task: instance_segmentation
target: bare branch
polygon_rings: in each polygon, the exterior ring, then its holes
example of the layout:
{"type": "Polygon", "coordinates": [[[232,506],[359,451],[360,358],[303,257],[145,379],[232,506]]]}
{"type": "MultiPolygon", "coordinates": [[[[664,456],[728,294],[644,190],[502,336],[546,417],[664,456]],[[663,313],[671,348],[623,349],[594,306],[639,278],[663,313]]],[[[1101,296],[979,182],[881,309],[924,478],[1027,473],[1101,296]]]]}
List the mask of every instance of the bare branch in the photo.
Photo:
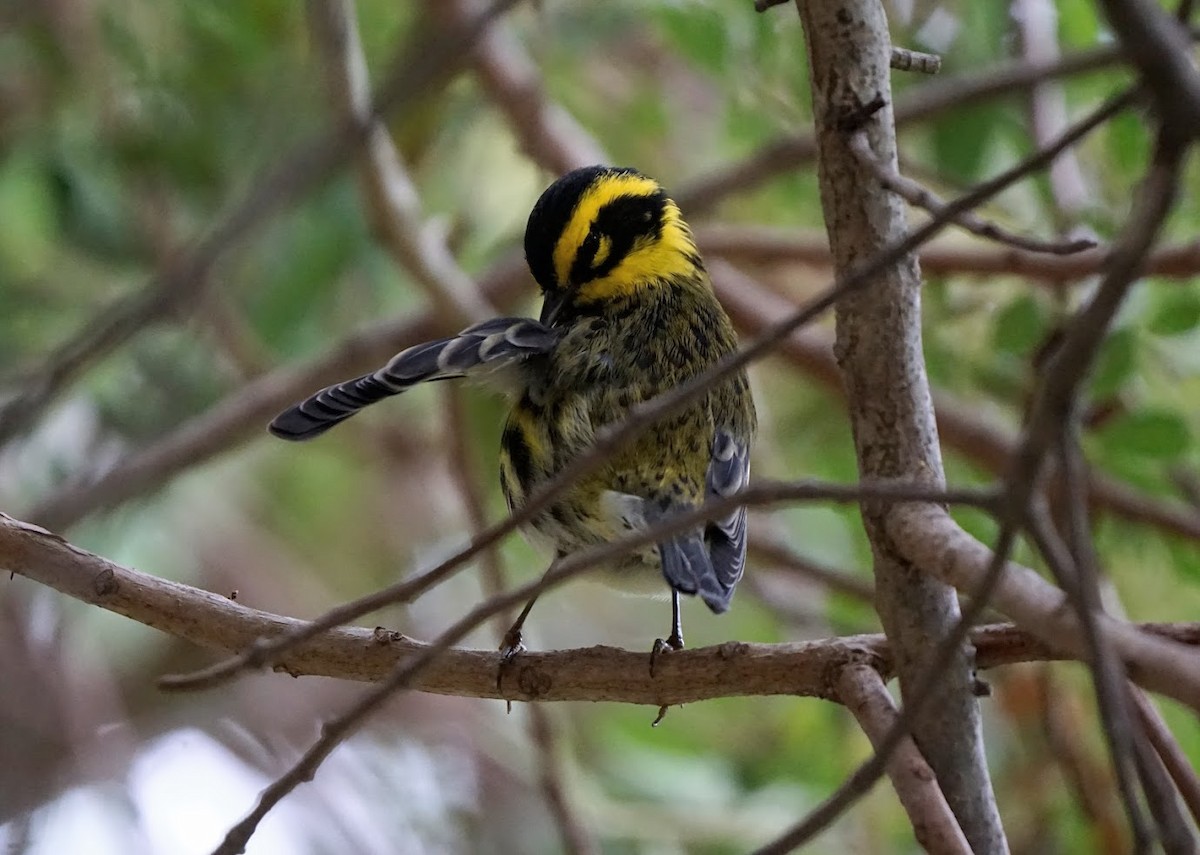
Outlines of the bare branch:
{"type": "Polygon", "coordinates": [[[1140,721],[1147,732],[1148,738],[1161,759],[1196,824],[1200,826],[1200,777],[1153,703],[1140,688],[1131,687],[1131,696],[1140,721]]]}
{"type": "MultiPolygon", "coordinates": [[[[885,680],[894,673],[884,636],[866,635],[810,642],[768,645],[737,643],[682,650],[650,678],[644,652],[598,647],[544,652],[527,651],[514,663],[515,673],[497,688],[498,651],[455,649],[444,654],[414,681],[412,689],[439,694],[519,701],[609,701],[650,705],[689,703],[722,696],[782,694],[833,697],[836,689],[829,682],[841,667],[854,662],[876,664],[885,680]]],[[[124,567],[74,546],[43,529],[0,514],[0,568],[204,648],[222,651],[239,651],[259,637],[275,637],[305,622],[269,613],[216,594],[124,567]]],[[[428,648],[426,644],[383,629],[345,628],[332,630],[287,652],[276,666],[279,671],[368,682],[383,681],[396,666],[428,648]]],[[[972,635],[980,668],[1064,658],[1033,635],[1008,624],[976,628],[972,635]]],[[[1200,647],[1200,624],[1141,624],[1138,631],[1163,643],[1200,647]]]]}
{"type": "Polygon", "coordinates": [[[867,603],[873,603],[874,593],[871,583],[841,570],[830,569],[795,552],[779,540],[771,536],[765,527],[755,526],[749,539],[748,547],[750,554],[756,561],[769,564],[775,569],[789,573],[867,603]]]}
{"type": "MultiPolygon", "coordinates": [[[[935,241],[924,247],[918,255],[922,270],[927,274],[977,276],[982,285],[989,284],[994,275],[1022,276],[1041,285],[1061,286],[1102,272],[1108,253],[1107,247],[1088,250],[1068,256],[1053,256],[985,245],[935,241]]],[[[773,265],[783,263],[827,268],[832,264],[827,238],[815,232],[803,233],[766,226],[710,225],[697,228],[698,243],[708,259],[720,257],[739,264],[773,265]]],[[[1159,277],[1189,279],[1200,275],[1200,240],[1187,243],[1157,247],[1146,259],[1143,273],[1159,277]]]]}
{"type": "MultiPolygon", "coordinates": [[[[924,572],[931,573],[963,592],[977,588],[992,560],[992,551],[961,529],[943,509],[899,504],[889,515],[888,531],[898,545],[924,572]]],[[[990,604],[1047,645],[1065,655],[1082,659],[1086,654],[1078,619],[1071,613],[1064,593],[1031,569],[1010,561],[990,604]]],[[[1168,695],[1200,712],[1200,660],[1184,648],[1152,637],[1109,616],[1098,618],[1131,678],[1147,688],[1168,695]]]]}
{"type": "MultiPolygon", "coordinates": [[[[1052,0],[1018,0],[1011,5],[1011,15],[1018,29],[1022,56],[1029,62],[1055,62],[1061,58],[1058,36],[1058,12],[1052,0]]],[[[1091,194],[1078,160],[1073,152],[1068,152],[1048,169],[1048,180],[1060,231],[1067,229],[1090,202],[1091,194]]],[[[1030,128],[1035,147],[1041,146],[1068,124],[1066,99],[1061,85],[1056,81],[1045,81],[1032,86],[1028,93],[1030,128]]]]}
{"type": "MultiPolygon", "coordinates": [[[[868,168],[880,184],[912,205],[936,214],[944,208],[945,203],[937,195],[914,180],[902,175],[893,165],[883,163],[871,150],[869,141],[865,133],[857,132],[849,136],[848,145],[861,164],[868,168]]],[[[965,212],[956,219],[956,224],[973,234],[1029,252],[1063,255],[1075,254],[1096,247],[1096,241],[1089,239],[1059,240],[1046,240],[1012,233],[997,224],[985,220],[973,212],[965,212]]],[[[1129,102],[1133,100],[1131,92],[1129,102]]]]}
{"type": "MultiPolygon", "coordinates": [[[[977,465],[997,475],[1005,474],[1017,447],[1017,437],[1009,430],[982,417],[975,408],[935,388],[932,392],[939,436],[943,446],[955,450],[977,465]]],[[[1090,501],[1115,516],[1130,522],[1148,525],[1193,541],[1200,540],[1200,518],[1191,507],[1162,501],[1113,478],[1093,471],[1088,473],[1090,501]]],[[[757,335],[770,326],[771,320],[790,310],[791,304],[724,262],[717,260],[708,265],[723,304],[739,329],[757,335]]],[[[819,330],[801,330],[791,334],[780,346],[780,354],[839,397],[846,394],[833,355],[831,338],[819,330]]]]}
{"type": "MultiPolygon", "coordinates": [[[[622,424],[600,431],[591,449],[563,469],[558,476],[535,493],[520,510],[503,521],[475,535],[470,545],[412,582],[399,584],[372,596],[328,612],[305,631],[311,634],[416,594],[457,571],[466,562],[494,544],[545,508],[565,487],[594,470],[648,426],[683,405],[732,372],[768,352],[792,332],[824,311],[839,299],[862,289],[879,273],[938,232],[958,213],[968,210],[1020,178],[1041,167],[1112,114],[1118,105],[1111,101],[1064,134],[1053,147],[1040,151],[947,206],[942,215],[875,255],[837,281],[831,289],[803,305],[747,347],[697,377],[635,409],[622,424]]],[[[212,668],[198,679],[202,683],[223,678],[251,662],[267,662],[264,652],[251,648],[243,656],[212,668]]],[[[616,543],[617,548],[630,548],[640,540],[633,536],[616,543]]],[[[557,578],[552,569],[542,581],[549,586],[557,578]]],[[[579,553],[587,561],[593,552],[579,553]]],[[[265,641],[255,646],[267,650],[265,641]]],[[[300,633],[288,643],[296,643],[300,633]]]]}
{"type": "MultiPolygon", "coordinates": [[[[559,832],[564,851],[570,855],[591,855],[597,851],[597,845],[579,818],[569,796],[559,753],[557,728],[548,711],[542,704],[528,705],[526,726],[530,740],[536,751],[540,785],[550,814],[559,832]]],[[[448,456],[472,530],[480,530],[486,525],[485,504],[479,485],[479,477],[470,445],[470,431],[463,400],[464,394],[461,387],[449,387],[444,396],[451,434],[448,456]]],[[[498,552],[490,551],[482,555],[481,564],[484,592],[489,597],[499,596],[507,588],[502,560],[498,552]]],[[[499,614],[494,625],[497,642],[502,645],[507,627],[511,625],[514,614],[499,614]]]]}
{"type": "MultiPolygon", "coordinates": [[[[887,765],[888,775],[913,827],[917,842],[929,853],[972,853],[971,848],[938,786],[936,777],[910,736],[905,737],[893,751],[887,765]]],[[[885,735],[898,719],[898,711],[877,670],[866,665],[852,664],[843,669],[837,681],[839,700],[855,717],[877,750],[885,735]]]]}
{"type": "MultiPolygon", "coordinates": [[[[1084,578],[1083,560],[1071,551],[1051,526],[1049,512],[1044,501],[1036,501],[1028,516],[1028,530],[1060,587],[1064,590],[1079,621],[1093,679],[1093,685],[1122,803],[1128,819],[1136,851],[1147,851],[1150,833],[1140,806],[1135,778],[1134,735],[1124,697],[1125,675],[1108,639],[1098,627],[1098,615],[1103,613],[1094,576],[1089,580],[1084,578]]],[[[1079,531],[1086,526],[1086,504],[1077,460],[1068,462],[1061,457],[1068,494],[1068,512],[1072,549],[1091,548],[1090,531],[1079,531]]]]}
{"type": "Polygon", "coordinates": [[[941,71],[942,59],[939,55],[899,47],[892,45],[889,66],[894,70],[932,75],[937,75],[941,71]]]}
{"type": "Polygon", "coordinates": [[[1143,0],[1101,0],[1101,4],[1115,34],[1122,44],[1131,62],[1136,65],[1154,96],[1160,116],[1176,141],[1193,140],[1200,135],[1200,74],[1193,61],[1188,31],[1178,21],[1157,5],[1143,0]]]}

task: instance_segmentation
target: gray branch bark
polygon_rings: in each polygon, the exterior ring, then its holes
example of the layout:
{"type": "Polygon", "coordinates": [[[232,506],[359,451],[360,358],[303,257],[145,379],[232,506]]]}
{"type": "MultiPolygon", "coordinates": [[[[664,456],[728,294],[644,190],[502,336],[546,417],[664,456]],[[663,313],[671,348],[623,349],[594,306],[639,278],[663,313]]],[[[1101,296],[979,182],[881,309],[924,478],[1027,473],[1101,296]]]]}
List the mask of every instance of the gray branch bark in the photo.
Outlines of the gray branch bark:
{"type": "MultiPolygon", "coordinates": [[[[865,131],[875,158],[894,167],[897,159],[889,74],[890,43],[883,9],[876,0],[797,1],[810,58],[822,202],[836,269],[840,274],[902,237],[907,228],[902,200],[882,190],[848,145],[847,122],[865,131]],[[862,107],[881,100],[885,106],[865,118],[862,107]]],[[[835,351],[845,386],[862,479],[906,478],[941,485],[944,479],[931,398],[924,367],[921,336],[920,276],[916,258],[911,256],[865,290],[838,305],[835,351]]],[[[984,758],[979,709],[973,693],[973,650],[964,646],[940,684],[939,695],[926,705],[914,728],[914,738],[929,763],[974,852],[1008,852],[984,758]]],[[[895,653],[902,693],[919,680],[939,643],[952,631],[960,612],[954,590],[922,572],[895,549],[886,530],[886,505],[865,501],[861,512],[873,552],[878,612],[895,653]]]]}

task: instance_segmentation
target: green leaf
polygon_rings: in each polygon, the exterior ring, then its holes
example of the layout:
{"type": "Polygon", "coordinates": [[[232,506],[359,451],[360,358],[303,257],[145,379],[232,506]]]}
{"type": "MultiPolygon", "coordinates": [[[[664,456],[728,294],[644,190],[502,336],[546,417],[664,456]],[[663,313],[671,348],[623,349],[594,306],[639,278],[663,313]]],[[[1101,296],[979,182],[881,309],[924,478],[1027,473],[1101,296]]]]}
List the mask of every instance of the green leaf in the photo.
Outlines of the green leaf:
{"type": "Polygon", "coordinates": [[[1089,392],[1092,398],[1106,398],[1116,393],[1132,375],[1137,366],[1138,348],[1137,332],[1131,328],[1123,328],[1112,333],[1100,348],[1089,392]]]}
{"type": "Polygon", "coordinates": [[[1150,131],[1143,117],[1133,111],[1125,111],[1110,120],[1107,127],[1106,142],[1109,154],[1121,174],[1140,168],[1145,161],[1150,141],[1150,131]]]}
{"type": "Polygon", "coordinates": [[[993,343],[997,349],[1018,356],[1025,356],[1044,339],[1049,323],[1048,319],[1039,302],[1031,295],[1023,295],[1007,305],[997,316],[993,333],[993,343]]]}
{"type": "Polygon", "coordinates": [[[1143,410],[1123,415],[1107,424],[1099,432],[1100,441],[1113,452],[1162,459],[1177,457],[1187,450],[1191,442],[1190,430],[1182,417],[1176,413],[1164,410],[1143,410]]]}
{"type": "Polygon", "coordinates": [[[1182,334],[1191,330],[1200,324],[1200,296],[1190,290],[1171,290],[1160,303],[1149,325],[1150,331],[1156,334],[1166,336],[1182,334]]]}

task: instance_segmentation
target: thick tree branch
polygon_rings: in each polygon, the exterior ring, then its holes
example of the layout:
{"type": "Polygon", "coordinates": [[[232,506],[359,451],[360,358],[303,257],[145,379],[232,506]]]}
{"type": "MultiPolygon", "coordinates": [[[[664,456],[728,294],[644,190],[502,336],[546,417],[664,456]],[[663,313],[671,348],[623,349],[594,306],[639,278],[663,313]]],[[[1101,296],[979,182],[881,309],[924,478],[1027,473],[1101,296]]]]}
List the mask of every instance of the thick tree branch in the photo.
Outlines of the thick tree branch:
{"type": "MultiPolygon", "coordinates": [[[[797,1],[809,56],[822,206],[836,270],[845,272],[902,236],[907,228],[904,205],[878,182],[880,170],[896,175],[896,137],[891,109],[890,44],[884,9],[874,0],[797,1]],[[862,118],[866,106],[881,103],[882,108],[862,118]]],[[[888,506],[868,501],[860,509],[874,560],[876,606],[897,660],[901,688],[906,704],[913,705],[919,689],[932,685],[932,694],[911,723],[913,737],[936,774],[942,791],[975,853],[1003,853],[1008,851],[987,769],[978,704],[974,694],[972,651],[963,645],[946,662],[940,648],[954,636],[960,613],[954,588],[924,573],[892,545],[886,527],[888,506]],[[935,662],[946,665],[934,685],[929,677],[935,662]]],[[[878,274],[871,287],[838,302],[835,353],[842,374],[861,478],[870,480],[896,478],[938,485],[944,479],[930,391],[925,373],[921,337],[921,281],[915,257],[908,254],[878,274]]]]}
{"type": "MultiPolygon", "coordinates": [[[[908,816],[918,843],[932,855],[970,855],[972,850],[938,786],[936,776],[910,737],[905,737],[892,753],[887,765],[888,776],[908,816]]],[[[878,671],[868,666],[856,664],[843,668],[837,682],[839,700],[855,717],[877,750],[888,731],[894,726],[898,716],[897,708],[878,671]]]]}
{"type": "MultiPolygon", "coordinates": [[[[889,514],[888,531],[895,543],[918,567],[963,591],[971,591],[982,580],[992,559],[992,551],[960,528],[944,510],[929,506],[899,505],[889,514]]],[[[1064,593],[1028,568],[1010,561],[992,599],[991,605],[1054,650],[1076,659],[1087,656],[1078,618],[1071,612],[1064,593]]],[[[1105,616],[1097,619],[1126,668],[1127,675],[1144,687],[1168,695],[1200,712],[1200,659],[1190,650],[1139,631],[1136,627],[1105,616]]]]}

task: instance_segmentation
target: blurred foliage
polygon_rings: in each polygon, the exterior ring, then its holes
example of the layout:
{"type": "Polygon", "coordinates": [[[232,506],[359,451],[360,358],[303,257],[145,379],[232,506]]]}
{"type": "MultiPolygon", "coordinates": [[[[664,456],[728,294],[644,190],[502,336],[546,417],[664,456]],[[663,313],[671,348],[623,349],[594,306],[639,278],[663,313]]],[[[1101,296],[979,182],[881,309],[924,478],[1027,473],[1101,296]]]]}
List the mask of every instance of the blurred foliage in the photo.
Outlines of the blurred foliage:
{"type": "MultiPolygon", "coordinates": [[[[288,155],[332,123],[302,4],[58,0],[0,6],[0,305],[0,389],[13,388],[106,305],[145,286],[288,155]]],[[[40,853],[85,851],[205,852],[262,787],[358,689],[330,681],[261,675],[204,696],[160,697],[153,678],[206,661],[197,651],[97,610],[48,597],[22,579],[4,581],[1,615],[49,668],[47,727],[28,737],[30,768],[0,770],[42,806],[22,820],[0,803],[0,840],[40,853]]],[[[72,539],[113,559],[279,612],[307,616],[427,565],[467,538],[444,389],[420,389],[301,449],[260,438],[184,474],[159,491],[74,527],[72,539]]],[[[0,506],[17,515],[68,482],[86,479],[206,411],[260,370],[312,358],[371,320],[422,310],[422,292],[371,238],[355,177],[346,168],[254,234],[218,268],[203,300],[154,323],[74,385],[35,429],[0,452],[0,506]]],[[[507,23],[544,73],[545,88],[619,161],[680,187],[811,123],[801,26],[789,6],[756,15],[749,0],[666,0],[587,3],[552,0],[513,13],[507,23]]],[[[676,709],[653,731],[651,709],[569,704],[549,710],[561,730],[564,779],[579,814],[609,853],[740,852],[770,837],[824,797],[868,752],[867,742],[844,711],[817,699],[731,699],[676,709]]],[[[293,797],[250,846],[253,852],[559,851],[520,710],[506,717],[497,703],[417,696],[398,700],[293,797]]],[[[1159,499],[1174,500],[1200,469],[1200,280],[1147,279],[1124,310],[1090,380],[1088,405],[1104,412],[1085,439],[1091,465],[1159,499]]],[[[1112,799],[1085,673],[1066,665],[989,674],[997,694],[984,704],[993,775],[1015,852],[1087,853],[1114,845],[1074,791],[1062,733],[1112,799]],[[1050,707],[1071,718],[1054,740],[1044,724],[1050,707]]],[[[453,237],[459,260],[479,273],[518,243],[530,205],[551,177],[526,160],[501,114],[467,73],[388,121],[433,223],[453,237]]],[[[926,351],[933,384],[992,422],[1017,427],[1041,347],[1090,286],[1055,289],[1014,277],[940,277],[926,288],[926,351]]],[[[840,402],[775,357],[753,371],[764,425],[755,471],[774,477],[855,478],[853,447],[840,402]]],[[[902,160],[944,194],[994,174],[1033,149],[1027,92],[945,112],[902,133],[902,160]]],[[[1096,545],[1132,619],[1192,619],[1200,605],[1200,551],[1158,531],[1102,517],[1096,545]]],[[[732,613],[719,619],[688,603],[688,643],[785,640],[878,629],[867,605],[784,579],[760,598],[745,587],[732,613]]],[[[893,40],[943,54],[945,76],[979,72],[1021,50],[1005,3],[893,3],[893,40]]],[[[612,643],[646,649],[668,622],[664,603],[632,601],[582,583],[545,599],[532,614],[532,642],[542,647],[612,643]]],[[[1129,111],[1091,136],[1075,152],[1092,201],[1076,221],[1107,240],[1120,225],[1149,148],[1145,116],[1129,111]]],[[[768,518],[778,536],[807,556],[866,575],[871,556],[854,507],[780,509],[768,518]]],[[[720,221],[822,229],[815,170],[810,164],[724,201],[720,221]]],[[[885,785],[812,846],[814,852],[916,852],[906,819],[885,785]]],[[[420,5],[364,0],[357,4],[369,63],[377,78],[424,20],[420,5]]],[[[472,468],[492,519],[504,512],[493,471],[503,404],[474,395],[466,405],[472,468]]],[[[409,608],[378,620],[427,638],[485,595],[468,573],[409,608]]],[[[983,213],[1020,231],[1049,235],[1060,218],[1047,182],[1039,177],[1000,195],[983,213]]],[[[1059,37],[1066,51],[1111,39],[1089,1],[1060,0],[1059,37]]],[[[1130,78],[1118,67],[1063,81],[1069,112],[1080,115],[1130,78]]],[[[545,560],[515,538],[501,552],[514,577],[531,578],[545,560]]],[[[1192,240],[1200,223],[1200,196],[1188,195],[1169,227],[1173,240],[1192,240]]],[[[763,278],[800,296],[822,284],[810,271],[761,271],[763,278]]],[[[948,475],[959,484],[985,480],[978,462],[947,454],[948,475]]],[[[1193,758],[1200,757],[1200,736],[1183,711],[1165,710],[1193,758]]],[[[963,512],[961,522],[982,538],[995,534],[989,519],[963,512]]],[[[915,75],[897,75],[898,96],[929,83],[915,75]]],[[[480,631],[471,642],[492,647],[495,634],[480,631]]]]}

